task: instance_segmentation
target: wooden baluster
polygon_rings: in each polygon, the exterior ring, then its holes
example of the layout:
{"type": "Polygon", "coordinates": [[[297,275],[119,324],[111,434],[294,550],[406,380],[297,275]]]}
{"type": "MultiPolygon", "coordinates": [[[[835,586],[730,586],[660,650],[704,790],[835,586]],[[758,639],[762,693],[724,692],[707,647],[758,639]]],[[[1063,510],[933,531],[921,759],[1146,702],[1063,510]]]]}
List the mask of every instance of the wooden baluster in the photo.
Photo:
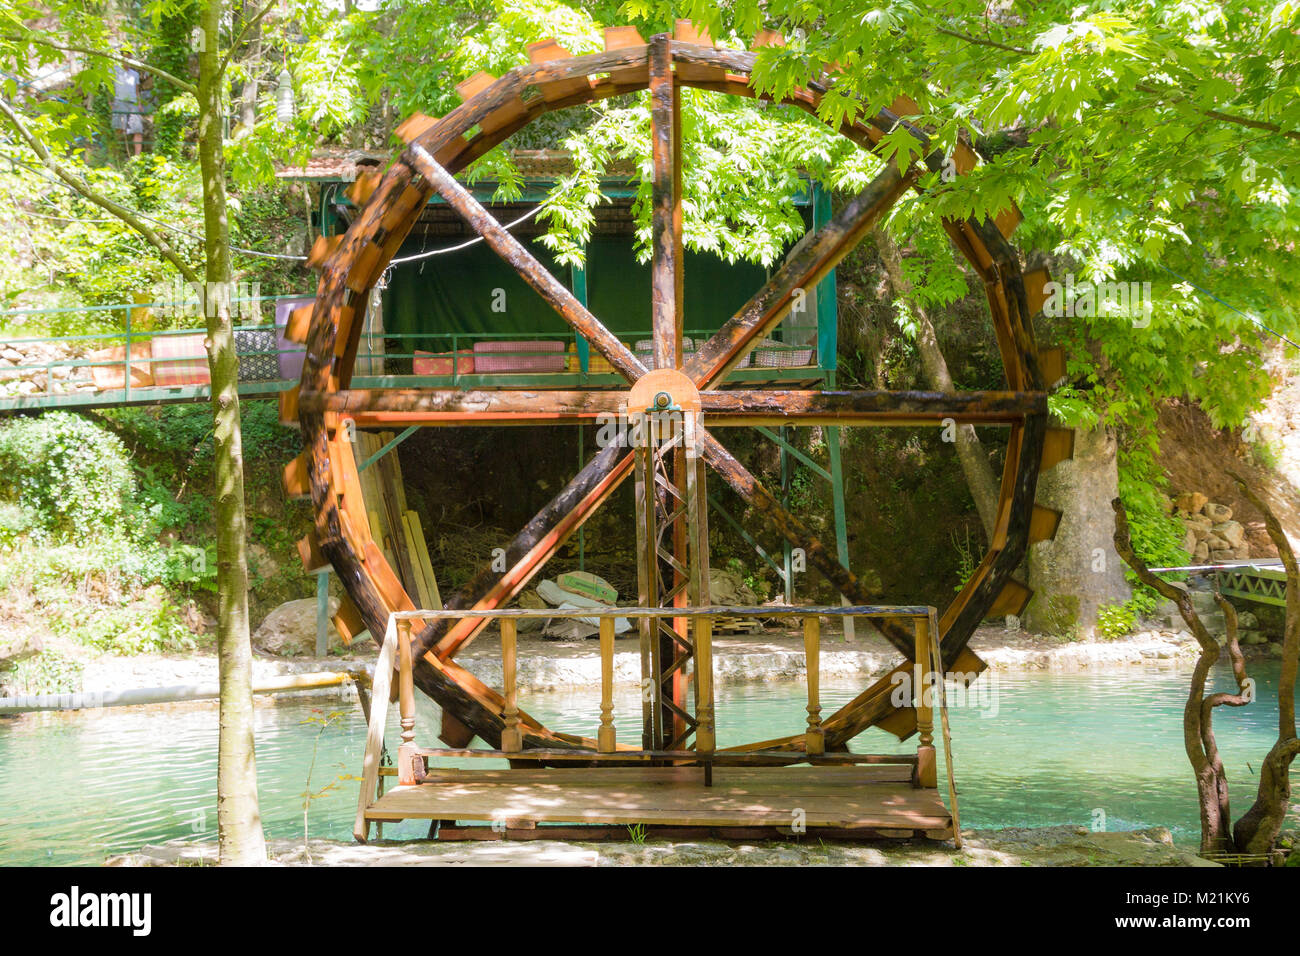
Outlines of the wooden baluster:
{"type": "Polygon", "coordinates": [[[816,615],[810,615],[804,618],[804,641],[806,664],[808,702],[807,709],[808,717],[805,738],[805,752],[811,756],[819,756],[825,753],[825,740],[820,715],[821,708],[819,695],[820,673],[820,618],[816,615]]]}
{"type": "Polygon", "coordinates": [[[914,662],[913,695],[919,739],[917,751],[917,764],[914,785],[923,788],[937,788],[937,763],[936,752],[933,742],[933,702],[929,686],[931,646],[930,624],[928,615],[916,618],[915,628],[916,642],[914,662]]]}
{"type": "Polygon", "coordinates": [[[510,753],[517,753],[523,749],[517,701],[516,674],[517,648],[517,625],[514,618],[504,617],[499,619],[501,638],[504,684],[505,708],[503,714],[505,725],[501,735],[501,750],[510,753]]]}
{"type": "Polygon", "coordinates": [[[415,707],[410,623],[408,619],[400,619],[396,621],[398,636],[399,704],[401,736],[398,752],[398,765],[399,785],[415,785],[424,775],[417,772],[416,763],[419,758],[415,753],[415,707]]]}
{"type": "Polygon", "coordinates": [[[600,725],[598,731],[598,750],[603,753],[613,753],[616,748],[616,730],[613,720],[613,704],[612,697],[614,650],[615,646],[615,617],[600,617],[599,622],[599,635],[601,666],[601,708],[600,725]]]}
{"type": "Polygon", "coordinates": [[[699,698],[696,703],[696,716],[698,723],[696,730],[696,751],[712,755],[716,748],[712,651],[712,618],[706,615],[695,618],[696,631],[695,664],[697,677],[696,686],[699,698]]]}

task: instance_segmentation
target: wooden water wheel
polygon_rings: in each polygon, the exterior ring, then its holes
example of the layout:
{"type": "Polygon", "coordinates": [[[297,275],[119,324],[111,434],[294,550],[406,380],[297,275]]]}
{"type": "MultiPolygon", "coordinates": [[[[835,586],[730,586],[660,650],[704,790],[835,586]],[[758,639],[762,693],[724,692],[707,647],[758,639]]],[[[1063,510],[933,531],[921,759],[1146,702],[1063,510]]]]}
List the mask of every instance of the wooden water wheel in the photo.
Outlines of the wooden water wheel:
{"type": "MultiPolygon", "coordinates": [[[[923,170],[888,164],[822,228],[804,237],[762,289],[693,354],[683,355],[679,94],[681,85],[752,98],[749,76],[756,54],[719,49],[682,21],[674,34],[642,39],[631,26],[607,30],[605,52],[575,58],[551,40],[530,47],[531,62],[497,78],[480,73],[460,86],[464,103],[440,120],[416,115],[398,129],[407,146],[385,172],[362,176],[349,193],[361,210],[344,236],[319,240],[309,263],[321,271],[317,299],[291,319],[288,336],[308,345],[302,380],[287,402],[300,423],[307,450],[286,469],[287,489],[313,498],[316,530],[300,545],[309,568],[333,564],[351,600],[340,614],[352,630],[383,634],[389,613],[416,609],[370,534],[348,419],[358,428],[582,423],[655,404],[698,410],[692,460],[727,484],[856,606],[872,603],[861,582],[714,437],[712,427],[766,424],[912,426],[963,423],[1010,429],[993,544],[938,624],[947,669],[976,674],[985,666],[965,646],[981,619],[1021,612],[1031,592],[1011,577],[1031,542],[1053,536],[1059,515],[1033,504],[1037,475],[1070,453],[1070,432],[1047,428],[1046,385],[1060,359],[1039,357],[1029,319],[1041,306],[1045,273],[1026,277],[1007,238],[1020,217],[1013,207],[993,221],[944,221],[953,243],[984,281],[1006,377],[1003,391],[957,393],[720,389],[724,376],[786,316],[799,290],[815,287],[917,180],[923,170]],[[452,178],[457,171],[545,112],[646,88],[650,90],[653,146],[653,357],[648,368],[452,178]],[[435,191],[628,381],[626,390],[349,389],[369,293],[435,191]]],[[[447,608],[501,608],[513,599],[564,542],[634,469],[634,452],[610,443],[510,541],[504,573],[485,569],[446,603],[447,608]]],[[[499,746],[504,698],[454,662],[486,622],[480,618],[415,624],[416,684],[444,709],[443,740],[462,747],[475,735],[499,746]]],[[[685,602],[685,511],[660,488],[638,497],[642,602],[685,602]]],[[[915,713],[890,704],[891,675],[887,675],[823,722],[827,749],[841,749],[858,733],[876,724],[904,738],[915,730],[915,713]]],[[[679,746],[691,724],[679,697],[683,649],[661,634],[660,686],[670,685],[659,746],[679,746]]],[[[871,118],[842,125],[838,132],[870,150],[913,109],[899,103],[871,118]]],[[[595,741],[554,732],[522,713],[524,748],[594,748],[595,741]]],[[[812,113],[834,80],[824,76],[784,101],[812,113]]],[[[880,628],[909,664],[914,646],[910,630],[887,620],[880,628]]],[[[907,126],[925,147],[925,165],[936,171],[947,161],[921,130],[907,126]]],[[[667,480],[684,476],[680,447],[660,463],[667,480]]],[[[975,153],[961,146],[952,159],[959,174],[976,165],[975,153]]],[[[762,745],[768,748],[803,749],[798,735],[762,745]]],[[[769,32],[756,45],[781,41],[769,32]]]]}

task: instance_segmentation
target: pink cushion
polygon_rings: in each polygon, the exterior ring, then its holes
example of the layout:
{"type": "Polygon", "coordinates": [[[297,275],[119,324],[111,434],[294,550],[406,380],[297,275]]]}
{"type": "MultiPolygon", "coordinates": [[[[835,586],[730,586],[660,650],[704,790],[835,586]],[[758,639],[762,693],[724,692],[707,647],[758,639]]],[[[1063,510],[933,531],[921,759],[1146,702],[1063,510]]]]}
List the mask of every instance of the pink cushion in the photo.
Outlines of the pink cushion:
{"type": "Polygon", "coordinates": [[[186,385],[207,385],[211,381],[204,344],[205,334],[201,332],[181,335],[166,334],[155,336],[152,341],[152,355],[155,360],[152,364],[154,384],[158,386],[172,387],[186,385]]]}
{"type": "Polygon", "coordinates": [[[413,374],[423,376],[451,376],[454,372],[461,375],[472,374],[475,368],[473,354],[470,350],[436,353],[416,350],[413,365],[413,374]],[[453,373],[453,363],[455,368],[453,373]]]}
{"type": "Polygon", "coordinates": [[[562,341],[494,341],[476,343],[473,348],[475,370],[479,373],[491,373],[533,371],[557,372],[565,369],[568,345],[562,341]]]}

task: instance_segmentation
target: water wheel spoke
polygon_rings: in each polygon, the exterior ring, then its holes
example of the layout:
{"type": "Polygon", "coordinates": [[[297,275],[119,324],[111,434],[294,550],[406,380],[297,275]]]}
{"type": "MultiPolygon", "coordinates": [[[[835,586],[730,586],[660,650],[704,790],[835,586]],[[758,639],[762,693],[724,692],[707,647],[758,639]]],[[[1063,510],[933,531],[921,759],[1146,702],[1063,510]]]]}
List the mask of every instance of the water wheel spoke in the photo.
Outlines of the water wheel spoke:
{"type": "Polygon", "coordinates": [[[658,34],[649,44],[649,85],[651,112],[652,192],[652,321],[655,368],[681,368],[683,355],[684,278],[682,267],[681,147],[680,92],[673,73],[669,37],[658,34]]]}
{"type": "MultiPolygon", "coordinates": [[[[807,562],[821,571],[838,590],[854,604],[867,605],[872,603],[870,595],[855,576],[836,559],[805,524],[783,507],[758,479],[706,430],[700,429],[696,435],[702,458],[778,533],[804,552],[807,562]]],[[[915,649],[910,630],[890,620],[884,620],[877,625],[888,640],[909,657],[915,649]]]]}
{"type": "Polygon", "coordinates": [[[860,425],[923,426],[941,425],[948,419],[960,424],[1008,425],[1022,422],[1026,416],[1046,413],[1047,395],[1042,392],[997,391],[966,391],[953,393],[877,390],[827,392],[808,390],[737,390],[701,392],[702,409],[709,426],[812,425],[860,425]]]}
{"type": "Polygon", "coordinates": [[[790,252],[771,279],[686,362],[685,371],[702,389],[718,382],[788,314],[800,291],[813,289],[862,238],[913,182],[915,174],[901,175],[895,164],[890,163],[856,196],[848,202],[818,231],[806,234],[790,252]]]}
{"type": "Polygon", "coordinates": [[[646,368],[630,349],[611,332],[511,234],[444,168],[420,145],[413,143],[406,151],[410,163],[466,222],[506,262],[579,334],[583,336],[626,380],[633,381],[645,373],[646,368]]]}
{"type": "Polygon", "coordinates": [[[299,396],[299,409],[310,412],[330,411],[352,418],[359,428],[382,428],[413,425],[495,426],[505,424],[592,423],[600,416],[618,414],[622,400],[621,393],[611,390],[479,390],[402,388],[398,389],[355,389],[299,396]]]}
{"type": "MultiPolygon", "coordinates": [[[[600,451],[504,548],[508,566],[504,573],[491,570],[490,566],[477,575],[446,603],[447,608],[488,609],[502,607],[521,591],[572,534],[608,497],[632,471],[633,455],[613,445],[600,451]]],[[[449,628],[444,622],[434,622],[415,636],[414,646],[419,654],[432,647],[438,659],[449,660],[487,625],[486,619],[460,619],[449,628]]]]}

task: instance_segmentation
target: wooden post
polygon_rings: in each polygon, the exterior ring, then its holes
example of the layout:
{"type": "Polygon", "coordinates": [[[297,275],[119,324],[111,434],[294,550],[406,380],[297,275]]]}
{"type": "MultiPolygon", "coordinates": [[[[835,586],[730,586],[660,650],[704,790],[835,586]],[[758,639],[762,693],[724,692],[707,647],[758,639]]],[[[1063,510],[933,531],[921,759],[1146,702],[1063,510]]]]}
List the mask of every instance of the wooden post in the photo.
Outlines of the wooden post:
{"type": "Polygon", "coordinates": [[[613,665],[615,642],[615,617],[600,617],[599,622],[599,634],[601,665],[601,714],[598,732],[598,750],[603,753],[613,753],[616,748],[616,729],[613,722],[613,703],[612,699],[613,665]]]}
{"type": "Polygon", "coordinates": [[[821,724],[819,691],[820,677],[820,618],[816,615],[810,615],[804,618],[804,642],[806,662],[808,704],[807,730],[805,736],[805,752],[811,756],[819,756],[825,753],[824,731],[821,724]]]}
{"type": "Polygon", "coordinates": [[[712,754],[716,748],[712,652],[712,618],[708,616],[696,617],[695,652],[696,686],[698,698],[696,702],[696,748],[698,752],[712,754]]]}
{"type": "Polygon", "coordinates": [[[933,717],[932,696],[929,689],[927,678],[931,671],[930,624],[928,616],[916,618],[915,629],[916,639],[913,680],[914,684],[913,695],[919,737],[915,785],[922,788],[937,788],[937,763],[936,752],[933,742],[933,717]]]}
{"type": "Polygon", "coordinates": [[[517,624],[514,618],[499,618],[500,625],[504,682],[505,708],[503,714],[505,725],[501,735],[501,749],[506,752],[516,753],[522,751],[522,735],[517,704],[517,676],[516,672],[517,652],[517,624]]]}
{"type": "Polygon", "coordinates": [[[413,785],[419,782],[415,766],[416,757],[414,740],[415,710],[410,620],[400,619],[396,622],[398,634],[399,707],[401,730],[401,741],[399,745],[398,762],[399,785],[413,785]]]}

